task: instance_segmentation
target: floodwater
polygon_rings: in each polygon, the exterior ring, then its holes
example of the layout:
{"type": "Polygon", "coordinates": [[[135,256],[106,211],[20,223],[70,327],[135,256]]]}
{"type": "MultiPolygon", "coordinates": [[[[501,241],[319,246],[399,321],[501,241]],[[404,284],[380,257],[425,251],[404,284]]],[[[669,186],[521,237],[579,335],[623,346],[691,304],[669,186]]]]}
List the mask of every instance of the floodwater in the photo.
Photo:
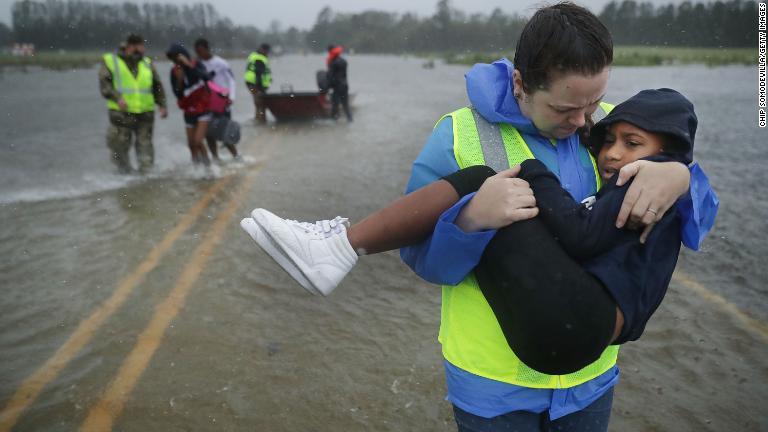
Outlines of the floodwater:
{"type": "MultiPolygon", "coordinates": [[[[240,430],[279,431],[455,431],[445,391],[437,334],[439,319],[439,289],[415,278],[394,252],[365,258],[330,298],[312,297],[298,286],[242,233],[237,222],[253,207],[266,207],[285,217],[313,220],[341,215],[357,220],[401,194],[412,162],[438,117],[465,104],[461,65],[422,69],[422,59],[387,56],[354,56],[349,59],[352,92],[356,93],[354,123],[323,121],[258,128],[251,124],[252,107],[243,86],[239,88],[234,117],[243,124],[245,163],[227,163],[213,176],[190,169],[181,116],[174,106],[168,120],[156,120],[155,140],[157,169],[149,178],[114,175],[104,142],[107,116],[97,88],[96,69],[60,72],[4,70],[0,75],[0,380],[0,430],[36,431],[105,430],[135,431],[240,430]]],[[[611,430],[768,430],[764,402],[768,397],[768,279],[765,267],[768,206],[763,197],[766,131],[757,128],[755,69],[748,67],[614,68],[606,101],[621,101],[643,88],[667,86],[683,91],[696,105],[700,123],[695,150],[722,201],[718,223],[701,253],[684,251],[668,296],[640,341],[626,345],[621,354],[622,379],[616,391],[611,430]]],[[[314,71],[324,65],[321,56],[290,56],[274,59],[275,88],[291,84],[297,90],[314,89],[314,71]]],[[[159,64],[166,83],[167,64],[159,64]]],[[[238,76],[244,62],[234,61],[238,76]]]]}

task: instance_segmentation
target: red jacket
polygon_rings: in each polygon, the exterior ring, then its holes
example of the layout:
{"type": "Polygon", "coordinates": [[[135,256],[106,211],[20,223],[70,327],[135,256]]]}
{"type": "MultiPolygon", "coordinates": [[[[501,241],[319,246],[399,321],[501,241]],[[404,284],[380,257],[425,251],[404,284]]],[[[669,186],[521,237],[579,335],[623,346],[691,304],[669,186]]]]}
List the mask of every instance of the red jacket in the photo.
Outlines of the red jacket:
{"type": "Polygon", "coordinates": [[[209,111],[210,99],[210,92],[206,85],[207,75],[204,68],[201,63],[194,61],[193,68],[185,68],[179,65],[174,65],[171,75],[172,87],[178,99],[177,104],[183,110],[185,114],[202,114],[209,111]],[[179,69],[181,69],[183,76],[183,90],[178,92],[176,77],[179,69]]]}

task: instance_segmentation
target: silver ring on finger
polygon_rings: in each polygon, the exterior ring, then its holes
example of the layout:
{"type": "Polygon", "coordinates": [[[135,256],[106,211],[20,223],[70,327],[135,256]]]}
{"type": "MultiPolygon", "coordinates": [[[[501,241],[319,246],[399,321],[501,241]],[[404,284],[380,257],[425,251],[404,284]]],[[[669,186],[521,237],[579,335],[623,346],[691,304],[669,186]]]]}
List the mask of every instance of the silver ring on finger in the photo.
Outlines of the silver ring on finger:
{"type": "Polygon", "coordinates": [[[650,208],[649,209],[648,207],[647,212],[649,212],[655,215],[658,215],[658,211],[654,209],[650,208]]]}

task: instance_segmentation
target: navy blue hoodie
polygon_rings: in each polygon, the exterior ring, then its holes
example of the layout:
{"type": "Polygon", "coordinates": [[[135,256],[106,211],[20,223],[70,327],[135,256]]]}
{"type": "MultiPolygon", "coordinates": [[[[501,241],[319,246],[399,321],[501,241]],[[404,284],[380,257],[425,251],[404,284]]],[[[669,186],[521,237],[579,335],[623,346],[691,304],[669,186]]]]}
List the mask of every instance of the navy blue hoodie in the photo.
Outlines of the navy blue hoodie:
{"type": "Polygon", "coordinates": [[[173,43],[166,52],[167,57],[172,61],[180,54],[183,55],[192,62],[193,67],[181,66],[184,73],[184,82],[182,86],[179,86],[176,77],[173,73],[173,68],[170,74],[171,88],[175,96],[179,99],[185,98],[185,91],[202,81],[207,81],[213,77],[207,72],[202,62],[197,61],[191,57],[187,49],[182,44],[173,43]]]}
{"type": "MultiPolygon", "coordinates": [[[[591,209],[576,201],[561,187],[558,179],[538,159],[523,162],[520,177],[529,182],[536,198],[540,218],[571,257],[579,261],[587,271],[600,280],[612,296],[623,313],[625,322],[616,344],[638,339],[644,331],[645,325],[664,297],[676,265],[681,245],[681,223],[675,207],[669,210],[653,229],[644,244],[639,243],[640,232],[616,228],[614,223],[629,185],[616,187],[616,175],[601,188],[591,209]]],[[[644,90],[618,106],[591,130],[592,149],[600,150],[606,130],[611,124],[621,121],[629,122],[646,131],[665,135],[664,152],[646,159],[657,161],[678,161],[686,164],[691,162],[697,121],[692,104],[678,92],[668,89],[644,90]]]]}

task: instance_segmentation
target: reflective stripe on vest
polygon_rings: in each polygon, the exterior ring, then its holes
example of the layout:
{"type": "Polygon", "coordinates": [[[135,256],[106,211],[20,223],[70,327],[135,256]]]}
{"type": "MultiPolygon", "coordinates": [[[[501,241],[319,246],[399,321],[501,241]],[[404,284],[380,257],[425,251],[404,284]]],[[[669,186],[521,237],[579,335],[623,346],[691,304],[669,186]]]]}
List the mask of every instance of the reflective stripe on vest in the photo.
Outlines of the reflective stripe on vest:
{"type": "Polygon", "coordinates": [[[261,87],[268,88],[271,84],[272,79],[271,76],[271,71],[269,65],[269,59],[262,54],[255,52],[248,56],[246,72],[245,71],[244,78],[247,84],[256,84],[255,62],[260,61],[264,64],[265,70],[261,77],[261,87]]]}
{"type": "Polygon", "coordinates": [[[487,122],[473,107],[471,110],[474,118],[485,163],[488,166],[499,172],[509,168],[509,164],[507,155],[502,136],[498,124],[487,122]]]}
{"type": "MultiPolygon", "coordinates": [[[[125,111],[131,113],[142,113],[154,111],[155,102],[152,90],[153,75],[149,58],[145,58],[140,61],[137,66],[137,74],[134,76],[123,59],[114,53],[107,53],[103,57],[106,66],[112,75],[112,82],[115,89],[121,96],[125,100],[127,107],[125,111]]],[[[107,100],[107,107],[111,110],[120,110],[119,105],[115,101],[107,100]]]]}
{"type": "MultiPolygon", "coordinates": [[[[496,318],[481,291],[472,272],[457,286],[442,286],[441,323],[439,337],[445,359],[457,367],[479,376],[528,388],[566,388],[578,385],[597,377],[615,365],[619,346],[609,346],[597,361],[574,373],[565,375],[548,375],[533,370],[520,361],[509,347],[496,318]]],[[[454,154],[460,169],[470,166],[494,163],[493,169],[500,170],[519,164],[524,160],[533,158],[533,154],[518,131],[509,124],[491,124],[469,108],[463,108],[447,115],[452,118],[454,138],[454,154]]],[[[600,177],[596,176],[596,185],[599,189],[600,177]]],[[[610,110],[611,106],[601,107],[610,110]]]]}

